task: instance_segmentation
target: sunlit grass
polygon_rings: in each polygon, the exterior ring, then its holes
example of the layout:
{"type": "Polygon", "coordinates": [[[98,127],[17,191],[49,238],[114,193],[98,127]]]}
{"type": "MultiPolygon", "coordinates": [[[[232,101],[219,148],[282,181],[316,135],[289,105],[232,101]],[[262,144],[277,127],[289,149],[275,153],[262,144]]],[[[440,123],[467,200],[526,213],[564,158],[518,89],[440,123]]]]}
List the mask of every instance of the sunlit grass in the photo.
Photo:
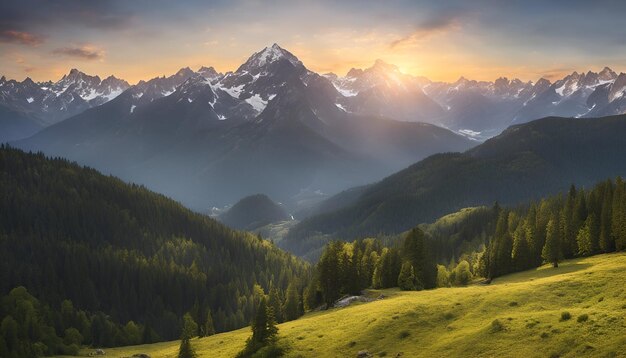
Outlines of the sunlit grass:
{"type": "MultiPolygon", "coordinates": [[[[365,349],[376,356],[396,357],[399,352],[405,357],[575,357],[585,356],[614,357],[626,356],[626,254],[619,253],[563,262],[557,270],[547,266],[497,279],[490,285],[475,285],[463,288],[447,288],[421,292],[381,291],[387,297],[381,300],[328,311],[308,314],[298,320],[279,325],[281,339],[287,341],[291,348],[289,357],[355,357],[358,351],[365,349]],[[562,314],[566,310],[573,319],[562,320],[562,314]],[[576,319],[586,314],[588,320],[576,319]]],[[[242,347],[250,332],[247,328],[192,341],[200,357],[233,357],[242,347]]],[[[107,349],[108,357],[123,357],[138,353],[146,353],[153,357],[176,357],[179,342],[167,342],[151,345],[107,349]]]]}

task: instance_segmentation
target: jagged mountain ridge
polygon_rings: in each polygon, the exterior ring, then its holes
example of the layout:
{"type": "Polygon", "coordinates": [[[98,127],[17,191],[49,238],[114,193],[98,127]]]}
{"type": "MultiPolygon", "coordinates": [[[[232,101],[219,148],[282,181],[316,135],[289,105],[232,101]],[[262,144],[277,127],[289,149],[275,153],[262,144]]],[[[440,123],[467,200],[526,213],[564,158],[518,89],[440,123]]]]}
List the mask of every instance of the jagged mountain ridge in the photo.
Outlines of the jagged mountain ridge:
{"type": "Polygon", "coordinates": [[[289,204],[290,198],[303,191],[332,193],[373,180],[436,152],[465,150],[472,145],[471,141],[442,128],[422,123],[401,122],[377,116],[366,116],[350,113],[336,103],[342,96],[328,79],[310,71],[290,53],[274,44],[251,56],[236,72],[206,77],[185,68],[180,77],[190,76],[170,93],[164,84],[167,79],[159,78],[133,86],[112,101],[45,129],[17,145],[26,149],[41,150],[48,154],[63,156],[139,183],[178,199],[196,210],[205,211],[211,207],[231,204],[247,194],[263,193],[289,204]]]}

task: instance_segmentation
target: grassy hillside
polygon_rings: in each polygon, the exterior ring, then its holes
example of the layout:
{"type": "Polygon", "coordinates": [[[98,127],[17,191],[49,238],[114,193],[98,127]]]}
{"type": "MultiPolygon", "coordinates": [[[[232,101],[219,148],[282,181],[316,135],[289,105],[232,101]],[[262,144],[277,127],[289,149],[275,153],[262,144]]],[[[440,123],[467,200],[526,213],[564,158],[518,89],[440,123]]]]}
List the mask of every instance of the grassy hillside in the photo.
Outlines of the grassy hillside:
{"type": "MultiPolygon", "coordinates": [[[[367,350],[376,356],[396,357],[401,351],[404,357],[443,357],[447,356],[484,357],[577,357],[581,356],[610,357],[626,356],[623,349],[626,344],[626,292],[623,273],[626,269],[626,254],[620,253],[566,261],[557,269],[545,266],[541,268],[499,278],[490,285],[477,284],[463,288],[448,288],[419,292],[381,291],[387,298],[378,301],[350,306],[346,308],[308,314],[298,320],[279,325],[280,336],[291,345],[290,357],[354,357],[359,350],[367,350]],[[571,319],[562,320],[562,312],[569,312],[571,319]]],[[[249,333],[248,328],[192,341],[200,356],[231,357],[242,348],[249,333]]],[[[152,357],[175,357],[179,342],[173,342],[106,350],[109,357],[122,357],[145,352],[152,357]]]]}

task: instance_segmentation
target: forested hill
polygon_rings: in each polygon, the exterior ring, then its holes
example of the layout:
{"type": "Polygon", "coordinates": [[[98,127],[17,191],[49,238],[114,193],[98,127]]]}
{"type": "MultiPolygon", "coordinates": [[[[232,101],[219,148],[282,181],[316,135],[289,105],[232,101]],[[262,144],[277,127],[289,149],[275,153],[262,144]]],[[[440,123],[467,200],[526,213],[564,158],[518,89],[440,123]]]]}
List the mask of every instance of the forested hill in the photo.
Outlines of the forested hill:
{"type": "Polygon", "coordinates": [[[434,155],[370,186],[360,194],[359,198],[343,208],[306,219],[292,229],[280,245],[298,254],[305,254],[313,248],[306,242],[325,242],[318,237],[324,235],[344,238],[353,238],[384,233],[399,233],[419,224],[466,207],[481,205],[490,205],[497,200],[502,204],[514,204],[564,191],[572,184],[579,186],[590,185],[607,178],[626,174],[626,115],[612,117],[579,119],[550,117],[511,127],[498,136],[464,153],[448,153],[434,155]]]}
{"type": "MultiPolygon", "coordinates": [[[[115,324],[122,325],[132,320],[144,332],[143,336],[129,337],[114,327],[94,326],[88,317],[82,332],[83,343],[98,345],[137,344],[152,341],[179,338],[181,317],[187,312],[191,312],[198,324],[203,328],[210,313],[217,331],[229,330],[247,325],[252,315],[257,282],[266,292],[271,288],[284,292],[292,281],[304,286],[309,269],[304,263],[267,242],[246,233],[234,231],[208,217],[194,213],[174,201],[136,185],[131,185],[61,159],[48,159],[41,154],[28,154],[18,150],[2,146],[0,150],[0,290],[3,296],[16,286],[23,286],[35,297],[54,310],[58,310],[63,300],[71,300],[74,308],[91,312],[103,312],[115,324]]],[[[60,324],[56,327],[58,336],[62,336],[64,326],[60,324]]]]}
{"type": "Polygon", "coordinates": [[[289,217],[283,208],[278,204],[274,202],[267,196],[263,194],[256,194],[244,198],[239,201],[225,213],[219,217],[219,220],[231,227],[243,230],[253,230],[270,223],[287,220],[289,217]]]}

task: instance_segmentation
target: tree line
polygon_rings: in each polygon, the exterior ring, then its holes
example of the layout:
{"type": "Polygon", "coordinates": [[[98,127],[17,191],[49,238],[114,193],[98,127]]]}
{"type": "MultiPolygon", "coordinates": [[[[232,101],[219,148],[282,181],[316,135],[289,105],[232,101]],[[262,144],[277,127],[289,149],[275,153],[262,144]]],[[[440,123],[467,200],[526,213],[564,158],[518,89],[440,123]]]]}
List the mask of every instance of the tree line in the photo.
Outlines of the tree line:
{"type": "Polygon", "coordinates": [[[321,305],[330,308],[342,295],[359,295],[364,288],[382,288],[399,287],[405,290],[418,290],[434,288],[437,283],[437,270],[435,262],[432,258],[432,251],[426,236],[420,228],[414,228],[405,235],[402,244],[385,248],[378,239],[363,239],[349,243],[338,241],[334,241],[327,244],[316,267],[315,272],[304,292],[304,305],[306,309],[314,309],[321,305]]]}
{"type": "Polygon", "coordinates": [[[609,180],[602,182],[587,190],[572,186],[567,193],[546,198],[526,206],[513,209],[504,209],[495,204],[493,211],[497,218],[495,229],[480,260],[479,269],[484,276],[491,279],[506,274],[539,266],[544,263],[550,263],[557,267],[560,260],[578,257],[624,250],[626,246],[626,183],[619,176],[615,181],[609,180]]]}

